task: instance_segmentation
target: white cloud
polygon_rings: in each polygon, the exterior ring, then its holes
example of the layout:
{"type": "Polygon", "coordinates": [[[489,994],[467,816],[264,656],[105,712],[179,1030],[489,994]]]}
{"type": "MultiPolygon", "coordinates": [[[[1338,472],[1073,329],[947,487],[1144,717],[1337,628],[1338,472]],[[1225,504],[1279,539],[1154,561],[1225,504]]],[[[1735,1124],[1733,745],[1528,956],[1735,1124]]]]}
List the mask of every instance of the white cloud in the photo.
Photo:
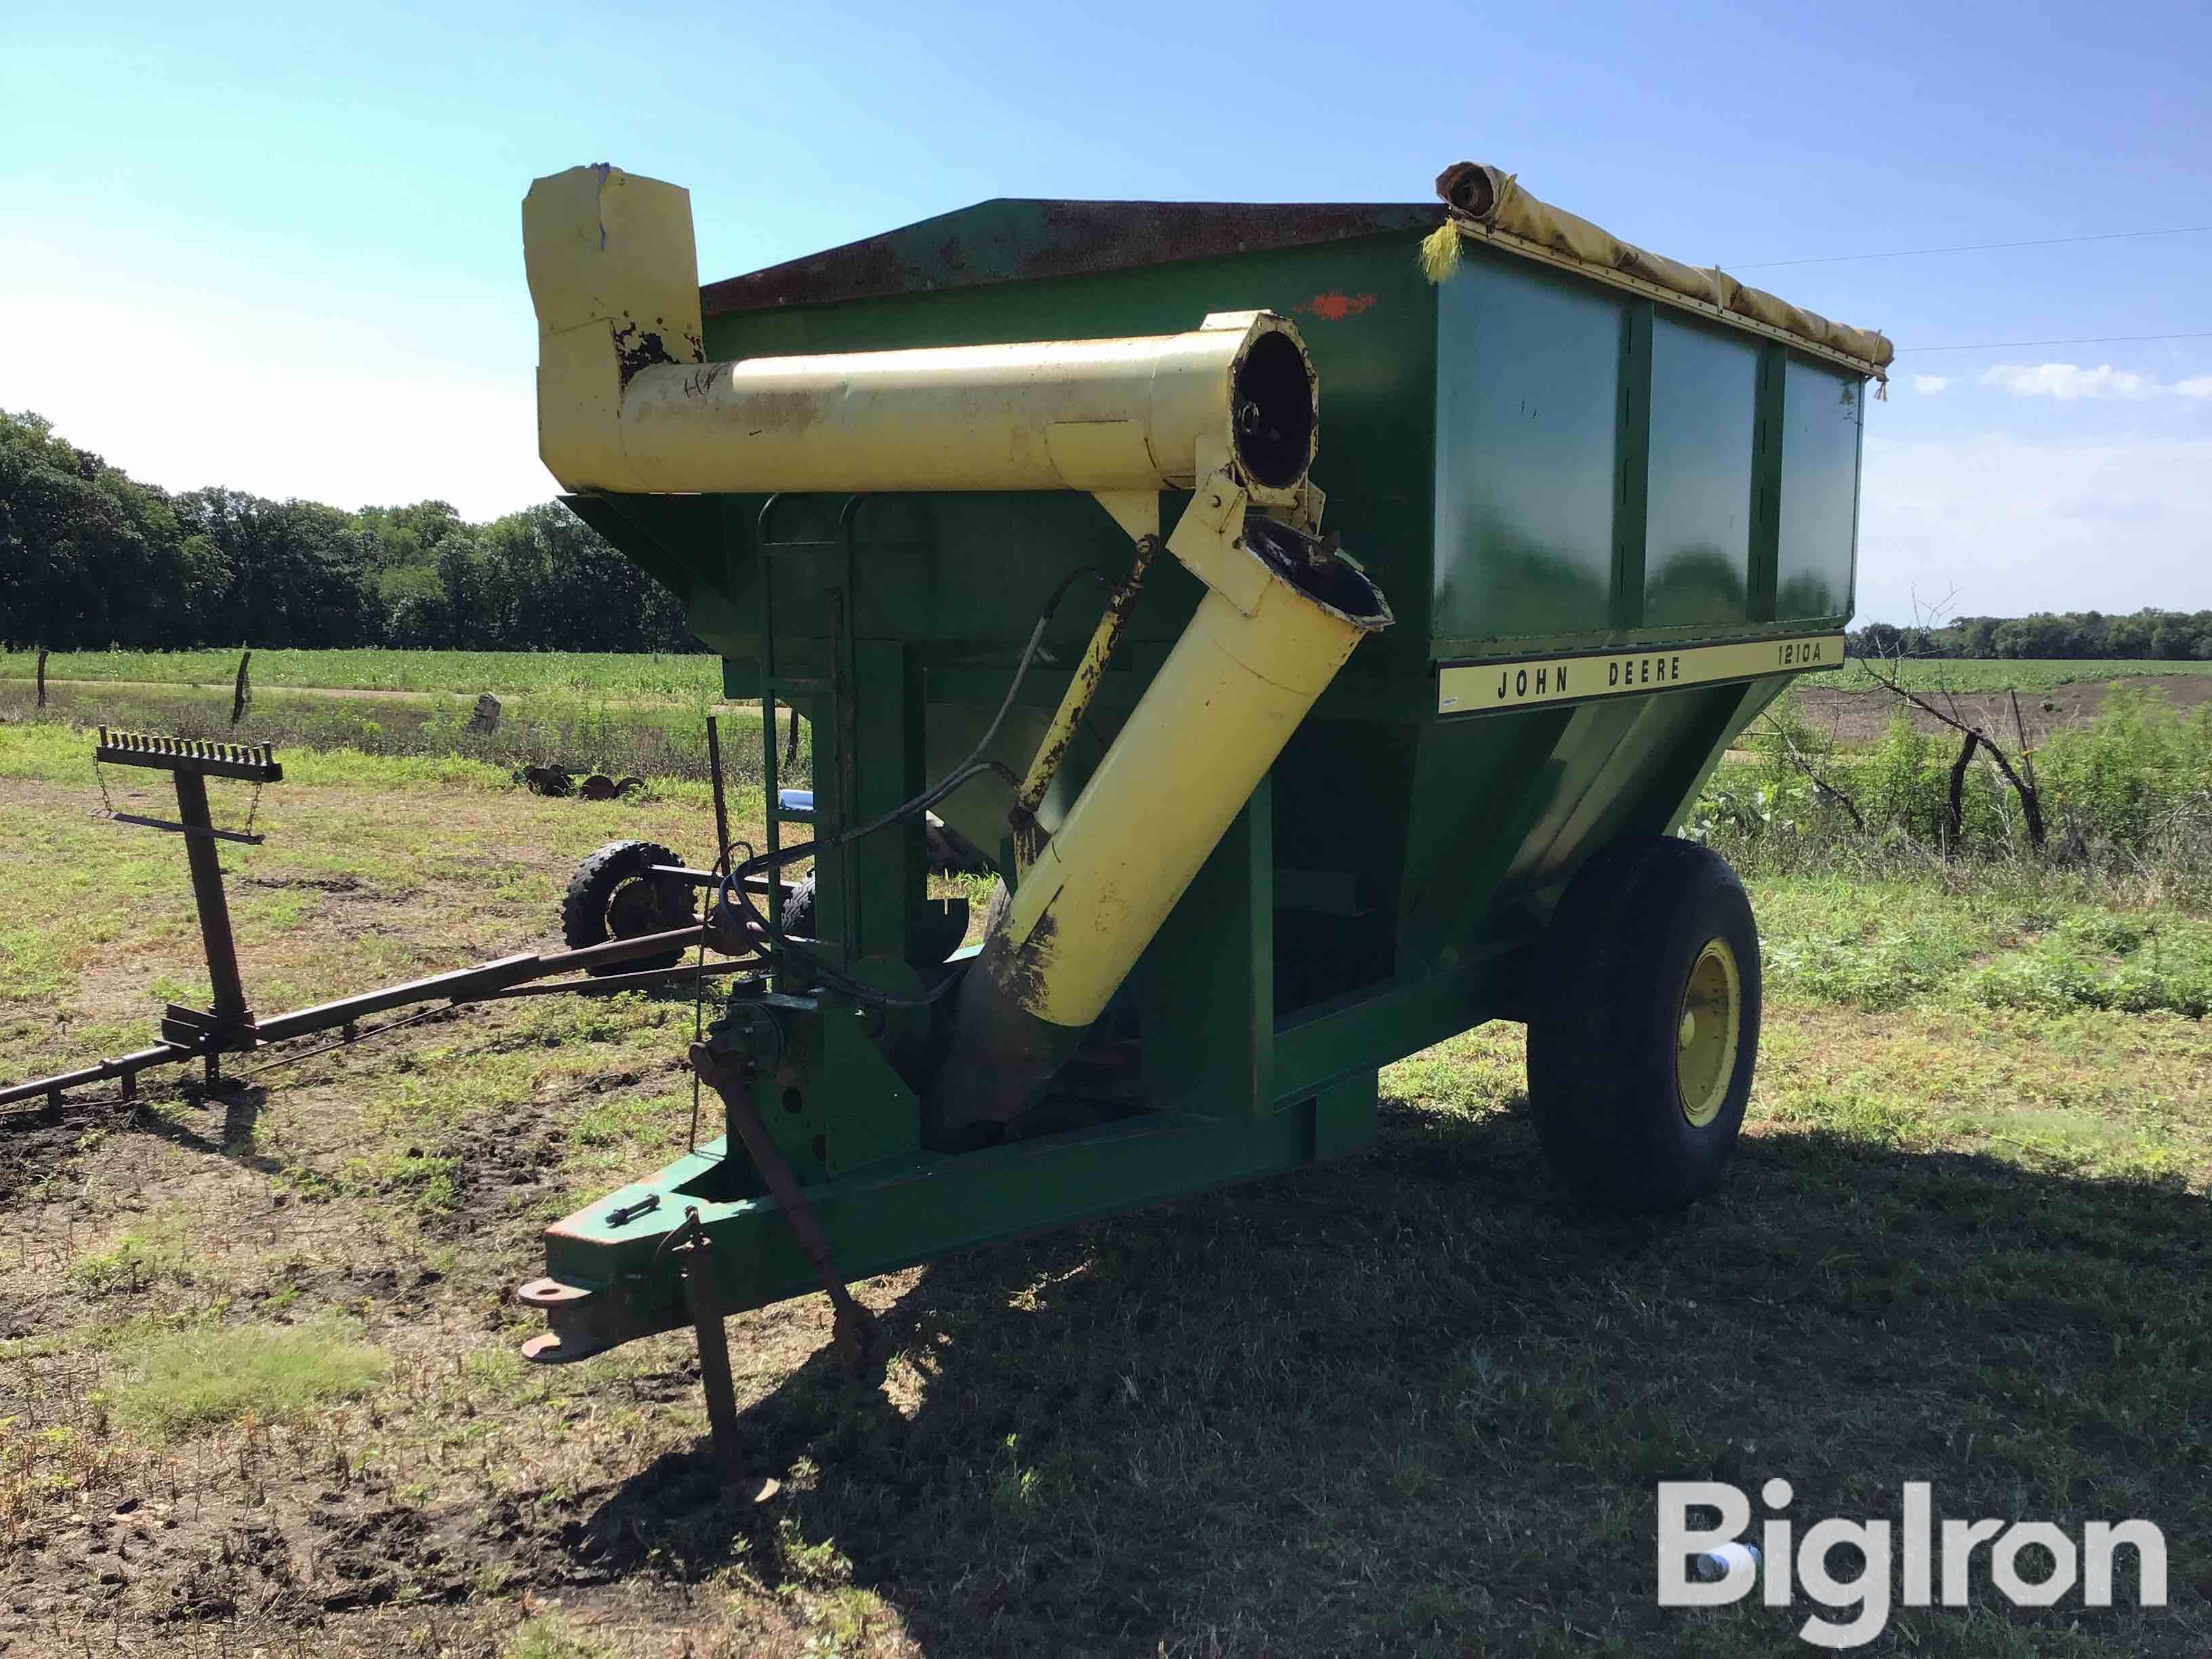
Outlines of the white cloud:
{"type": "Polygon", "coordinates": [[[2039,609],[2125,611],[2148,605],[2190,610],[2212,606],[2212,436],[2029,441],[1992,433],[1946,440],[1893,441],[1870,429],[1865,444],[1858,617],[1909,623],[1915,605],[1952,594],[1954,614],[2015,615],[2039,609]]]}
{"type": "Polygon", "coordinates": [[[2048,396],[2062,401],[2087,398],[2139,398],[2154,394],[2160,388],[2154,379],[2130,371],[2118,371],[2108,364],[2088,369],[2072,363],[2049,362],[2038,365],[1998,365],[1984,373],[1981,382],[2020,397],[2048,396]]]}
{"type": "Polygon", "coordinates": [[[1913,390],[1920,393],[1931,395],[1942,392],[1952,384],[1951,377],[1930,374],[1919,374],[1913,377],[1911,382],[1913,390]]]}
{"type": "Polygon", "coordinates": [[[2212,398],[2212,375],[2203,375],[2185,380],[2176,383],[2172,389],[2178,394],[2185,398],[2200,399],[2212,398]]]}

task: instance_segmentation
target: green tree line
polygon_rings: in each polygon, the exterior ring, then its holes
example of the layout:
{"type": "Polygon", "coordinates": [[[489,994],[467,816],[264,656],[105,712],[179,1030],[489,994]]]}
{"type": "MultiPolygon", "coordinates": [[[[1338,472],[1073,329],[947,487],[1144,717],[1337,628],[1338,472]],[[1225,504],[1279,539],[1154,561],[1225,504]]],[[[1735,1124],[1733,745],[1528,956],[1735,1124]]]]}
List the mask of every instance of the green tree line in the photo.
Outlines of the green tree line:
{"type": "MultiPolygon", "coordinates": [[[[471,524],[441,501],[348,512],[313,501],[271,500],[217,486],[175,494],[143,483],[58,436],[42,416],[0,411],[0,647],[169,649],[240,644],[271,647],[683,651],[695,648],[677,601],[557,502],[547,502],[483,525],[471,524]]],[[[2212,659],[2212,613],[2147,610],[2117,617],[2093,611],[1962,618],[1939,628],[1868,623],[1847,636],[1850,653],[1946,658],[2212,659]]]]}
{"type": "Polygon", "coordinates": [[[42,416],[0,411],[0,646],[9,647],[173,649],[217,646],[657,651],[695,650],[678,602],[558,502],[547,502],[484,524],[470,524],[442,501],[348,512],[313,501],[270,500],[217,485],[176,494],[143,483],[59,437],[42,416]]]}
{"type": "Polygon", "coordinates": [[[1900,627],[1883,623],[1870,623],[1846,635],[1848,655],[1929,658],[2041,659],[2212,660],[2212,611],[2185,612],[2148,609],[2111,617],[2095,611],[2060,613],[2040,612],[2016,618],[1966,617],[1945,625],[1900,627]]]}

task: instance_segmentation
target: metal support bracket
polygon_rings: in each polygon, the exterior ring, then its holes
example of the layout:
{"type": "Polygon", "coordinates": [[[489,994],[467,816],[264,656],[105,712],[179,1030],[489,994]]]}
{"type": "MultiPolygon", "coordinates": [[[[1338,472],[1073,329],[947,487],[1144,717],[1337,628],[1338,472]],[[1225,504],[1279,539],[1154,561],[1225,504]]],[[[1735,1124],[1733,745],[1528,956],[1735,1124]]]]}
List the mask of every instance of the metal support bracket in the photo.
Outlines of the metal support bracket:
{"type": "Polygon", "coordinates": [[[1167,550],[1196,577],[1247,616],[1254,615],[1272,579],[1265,565],[1239,545],[1249,497],[1224,466],[1201,476],[1191,501],[1167,541],[1167,550]]]}
{"type": "Polygon", "coordinates": [[[833,1339],[840,1360],[849,1371],[858,1371],[865,1364],[879,1333],[874,1316],[858,1303],[836,1270],[827,1237],[803,1188],[774,1144],[752,1102],[750,1066],[728,1064],[705,1042],[693,1043],[689,1054],[695,1073],[725,1098],[728,1121],[761,1176],[834,1309],[833,1339]]]}

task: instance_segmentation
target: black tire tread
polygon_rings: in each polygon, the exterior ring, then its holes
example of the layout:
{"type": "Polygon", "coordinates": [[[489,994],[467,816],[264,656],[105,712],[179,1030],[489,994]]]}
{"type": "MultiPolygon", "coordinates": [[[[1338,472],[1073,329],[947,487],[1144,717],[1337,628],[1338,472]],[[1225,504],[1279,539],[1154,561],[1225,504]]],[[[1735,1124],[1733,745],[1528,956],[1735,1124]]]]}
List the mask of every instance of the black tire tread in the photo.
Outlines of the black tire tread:
{"type": "Polygon", "coordinates": [[[781,930],[787,936],[804,939],[814,937],[817,882],[817,872],[810,870],[792,884],[784,895],[780,918],[781,930]]]}
{"type": "Polygon", "coordinates": [[[1700,1198],[1717,1183],[1736,1139],[1756,1060],[1762,1001],[1757,934],[1741,884],[1726,862],[1705,848],[1673,837],[1626,837],[1599,852],[1573,879],[1540,947],[1528,1040],[1529,1089],[1540,1141],[1553,1169],[1585,1200],[1609,1210],[1636,1212],[1675,1208],[1700,1198]],[[1659,1042],[1668,998],[1651,985],[1647,969],[1655,952],[1678,949],[1687,918],[1701,912],[1735,933],[1742,998],[1742,1036],[1731,1085],[1718,1117],[1703,1130],[1686,1126],[1668,1086],[1662,1097],[1656,1087],[1648,1042],[1659,1042]]]}
{"type": "MultiPolygon", "coordinates": [[[[673,851],[660,844],[641,841],[617,841],[604,844],[580,861],[564,894],[562,908],[562,939],[570,949],[581,949],[607,942],[611,937],[606,923],[607,907],[617,888],[655,864],[674,865],[679,861],[673,851]]],[[[587,969],[594,976],[675,966],[683,959],[681,949],[587,969]]],[[[687,915],[691,908],[688,896],[684,906],[687,915]]]]}

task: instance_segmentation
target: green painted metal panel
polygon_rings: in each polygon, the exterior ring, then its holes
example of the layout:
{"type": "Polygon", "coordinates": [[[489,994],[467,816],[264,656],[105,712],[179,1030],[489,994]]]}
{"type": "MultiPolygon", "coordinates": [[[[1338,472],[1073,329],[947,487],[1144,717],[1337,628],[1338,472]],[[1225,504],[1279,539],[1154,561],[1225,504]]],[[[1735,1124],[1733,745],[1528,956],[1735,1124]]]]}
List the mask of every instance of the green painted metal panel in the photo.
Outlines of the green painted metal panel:
{"type": "Polygon", "coordinates": [[[1612,584],[1612,620],[1617,631],[1641,629],[1644,621],[1647,524],[1652,455],[1653,350],[1656,307],[1648,300],[1633,300],[1626,307],[1620,345],[1613,522],[1614,565],[1612,584]]]}
{"type": "Polygon", "coordinates": [[[1653,325],[1651,410],[1643,623],[1651,628],[1714,628],[1748,620],[1753,438],[1759,348],[1751,340],[1662,314],[1653,325]]]}
{"type": "Polygon", "coordinates": [[[1568,779],[1568,764],[1561,743],[1577,717],[1572,710],[1538,709],[1496,718],[1431,722],[1419,732],[1418,750],[1407,771],[1408,798],[1390,847],[1403,864],[1398,900],[1397,972],[1415,975],[1450,968],[1506,922],[1500,912],[1500,885],[1516,848],[1551,806],[1568,779]]]}
{"type": "Polygon", "coordinates": [[[1759,345],[1753,456],[1753,483],[1750,546],[1751,575],[1748,614],[1755,623],[1772,623],[1775,614],[1783,441],[1783,397],[1788,360],[1787,349],[1771,342],[1759,345]]]}
{"type": "Polygon", "coordinates": [[[1272,792],[1264,778],[1133,970],[1143,1039],[1142,1078],[1147,1103],[1156,1109],[1184,1110],[1205,1115],[1258,1116],[1273,1109],[1273,958],[1272,792]]]}
{"type": "MultiPolygon", "coordinates": [[[[1139,1203],[1299,1167],[1316,1156],[1316,1105],[1309,1100],[1260,1118],[1199,1118],[1168,1113],[962,1155],[899,1158],[808,1186],[808,1198],[836,1250],[839,1270],[853,1279],[888,1272],[965,1248],[1128,1208],[1139,1203]]],[[[556,1279],[629,1302],[630,1335],[685,1323],[674,1266],[653,1253],[691,1204],[716,1245],[712,1256],[729,1311],[742,1311],[815,1289],[815,1272],[772,1199],[716,1200],[726,1143],[719,1138],[652,1176],[612,1193],[546,1234],[546,1272],[556,1279]],[[665,1195],[647,1224],[612,1224],[611,1212],[656,1194],[665,1195]]],[[[1332,1151],[1345,1147],[1340,1125],[1332,1127],[1332,1151]]]]}
{"type": "MultiPolygon", "coordinates": [[[[1434,483],[1436,633],[1488,642],[1603,629],[1611,623],[1621,341],[1626,301],[1607,289],[1562,279],[1506,256],[1472,246],[1455,273],[1437,289],[1437,465],[1434,483]]],[[[1324,400],[1324,430],[1334,417],[1324,400]]]]}
{"type": "Polygon", "coordinates": [[[1848,617],[1852,606],[1864,387],[1860,376],[1791,354],[1784,379],[1776,617],[1783,621],[1848,617]]]}
{"type": "Polygon", "coordinates": [[[1346,1080],[1371,1073],[1378,1064],[1415,1053],[1487,1020],[1522,1012],[1532,968],[1532,953],[1527,947],[1535,931],[1532,915],[1519,930],[1486,941],[1465,961],[1445,971],[1404,977],[1376,992],[1354,992],[1279,1022],[1274,1044],[1277,1098],[1294,1101],[1310,1091],[1332,1089],[1346,1080]]]}

